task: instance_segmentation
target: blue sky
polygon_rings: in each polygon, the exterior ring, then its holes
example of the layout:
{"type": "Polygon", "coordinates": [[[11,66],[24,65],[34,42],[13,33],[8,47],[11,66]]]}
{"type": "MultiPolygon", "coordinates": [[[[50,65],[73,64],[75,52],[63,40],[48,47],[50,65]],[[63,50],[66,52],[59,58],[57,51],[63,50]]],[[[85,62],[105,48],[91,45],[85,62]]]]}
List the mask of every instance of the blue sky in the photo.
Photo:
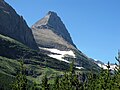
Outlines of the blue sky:
{"type": "Polygon", "coordinates": [[[120,0],[4,0],[7,2],[16,10],[19,15],[22,15],[27,22],[28,25],[30,26],[43,17],[49,11],[53,11],[57,13],[59,15],[69,31],[74,42],[79,49],[88,56],[92,58],[100,60],[106,63],[109,61],[113,63],[115,62],[115,56],[117,56],[118,49],[120,49],[120,0]]]}

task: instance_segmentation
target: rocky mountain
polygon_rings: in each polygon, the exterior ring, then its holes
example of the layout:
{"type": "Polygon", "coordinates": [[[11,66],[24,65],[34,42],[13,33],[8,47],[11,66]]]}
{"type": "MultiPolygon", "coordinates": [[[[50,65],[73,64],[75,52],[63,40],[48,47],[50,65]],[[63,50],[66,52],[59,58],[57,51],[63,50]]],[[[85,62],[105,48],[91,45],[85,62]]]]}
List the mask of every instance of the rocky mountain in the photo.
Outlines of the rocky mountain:
{"type": "Polygon", "coordinates": [[[33,33],[35,37],[36,41],[38,45],[38,46],[43,47],[56,48],[61,50],[65,50],[70,48],[75,49],[76,47],[73,42],[68,31],[67,30],[65,26],[58,15],[55,12],[49,11],[45,17],[35,23],[32,27],[33,33]]]}
{"type": "Polygon", "coordinates": [[[95,70],[93,71],[98,70],[98,66],[94,62],[89,60],[89,58],[80,51],[77,49],[72,40],[69,33],[59,17],[58,17],[56,13],[52,12],[50,12],[41,20],[32,26],[32,30],[30,29],[25,21],[22,16],[19,16],[11,6],[7,4],[4,0],[0,0],[0,90],[11,90],[11,86],[15,79],[15,77],[18,73],[19,70],[20,72],[20,64],[21,60],[24,64],[25,68],[25,73],[27,78],[30,83],[36,81],[37,85],[41,83],[40,82],[45,74],[49,77],[49,80],[53,81],[53,79],[57,76],[55,75],[62,76],[64,72],[69,70],[70,66],[69,64],[73,59],[75,62],[76,70],[81,69],[85,69],[85,73],[86,72],[92,69],[95,70]],[[38,50],[38,45],[40,51],[36,51],[38,50]],[[32,35],[32,31],[33,29],[33,33],[32,35]],[[35,36],[35,41],[34,39],[35,36]]]}
{"type": "Polygon", "coordinates": [[[32,31],[27,25],[24,19],[16,13],[14,9],[3,0],[0,0],[0,90],[12,90],[11,87],[15,79],[15,77],[20,69],[20,64],[21,60],[24,64],[25,66],[26,71],[25,69],[26,76],[28,80],[30,83],[37,80],[37,82],[41,82],[42,76],[44,76],[46,72],[50,79],[54,77],[56,76],[54,75],[61,75],[62,72],[69,69],[69,64],[50,57],[38,51],[37,52],[38,48],[33,36],[32,31]],[[34,49],[36,50],[33,50],[34,49]]]}
{"type": "Polygon", "coordinates": [[[89,69],[95,67],[93,68],[98,68],[98,66],[93,61],[89,60],[89,58],[79,50],[77,48],[73,42],[69,33],[65,26],[60,18],[55,12],[49,11],[46,15],[46,16],[42,18],[42,19],[38,21],[33,25],[32,26],[31,28],[33,32],[34,37],[37,43],[40,50],[44,50],[44,53],[47,52],[46,54],[51,57],[54,58],[55,58],[62,61],[69,63],[73,60],[75,61],[75,64],[78,69],[85,68],[89,69]]]}
{"type": "MultiPolygon", "coordinates": [[[[94,61],[98,66],[104,69],[107,69],[107,64],[106,64],[99,60],[95,60],[97,61],[94,61]]],[[[116,67],[116,65],[115,64],[111,64],[110,62],[109,66],[110,64],[110,70],[113,70],[114,71],[116,67]]]]}
{"type": "Polygon", "coordinates": [[[11,38],[0,34],[0,90],[12,90],[11,87],[11,85],[14,81],[18,71],[20,70],[20,65],[21,59],[24,63],[24,65],[26,70],[26,74],[28,81],[32,82],[36,80],[39,82],[40,82],[40,77],[41,79],[43,75],[44,77],[45,72],[50,74],[46,74],[51,78],[53,78],[53,76],[57,75],[61,75],[61,72],[69,69],[69,64],[60,61],[53,58],[50,58],[49,56],[42,54],[35,50],[29,48],[23,44],[11,38]]]}
{"type": "Polygon", "coordinates": [[[22,16],[19,16],[13,8],[3,0],[0,0],[0,34],[11,37],[12,38],[20,42],[33,49],[38,49],[37,45],[34,39],[31,29],[30,29],[25,21],[22,16]]]}

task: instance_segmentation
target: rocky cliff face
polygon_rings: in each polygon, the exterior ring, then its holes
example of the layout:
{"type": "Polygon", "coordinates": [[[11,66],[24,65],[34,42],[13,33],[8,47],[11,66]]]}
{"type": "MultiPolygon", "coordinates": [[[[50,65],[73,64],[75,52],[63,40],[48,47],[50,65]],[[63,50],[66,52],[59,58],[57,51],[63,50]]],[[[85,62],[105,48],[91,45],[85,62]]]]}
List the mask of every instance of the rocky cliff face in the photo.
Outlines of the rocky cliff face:
{"type": "Polygon", "coordinates": [[[41,48],[41,46],[44,47],[56,48],[61,50],[61,49],[65,50],[66,49],[75,49],[76,47],[73,42],[68,31],[67,30],[65,26],[59,17],[55,12],[49,11],[46,16],[37,22],[32,26],[33,33],[35,37],[37,43],[41,48]]]}
{"type": "Polygon", "coordinates": [[[86,68],[88,70],[92,69],[97,70],[98,70],[99,67],[84,54],[80,51],[77,49],[72,40],[69,33],[66,28],[65,26],[58,15],[54,12],[49,11],[45,17],[44,17],[33,25],[31,28],[32,28],[35,39],[40,49],[40,50],[44,50],[44,54],[46,50],[47,51],[47,55],[53,58],[57,58],[55,59],[59,60],[69,63],[74,60],[75,62],[76,68],[80,69],[82,68],[86,68]]]}
{"type": "Polygon", "coordinates": [[[22,16],[19,16],[11,6],[7,4],[4,0],[0,0],[0,34],[2,34],[10,37],[17,40],[18,41],[33,49],[38,49],[37,46],[36,42],[35,41],[33,36],[32,31],[28,26],[22,16]]]}

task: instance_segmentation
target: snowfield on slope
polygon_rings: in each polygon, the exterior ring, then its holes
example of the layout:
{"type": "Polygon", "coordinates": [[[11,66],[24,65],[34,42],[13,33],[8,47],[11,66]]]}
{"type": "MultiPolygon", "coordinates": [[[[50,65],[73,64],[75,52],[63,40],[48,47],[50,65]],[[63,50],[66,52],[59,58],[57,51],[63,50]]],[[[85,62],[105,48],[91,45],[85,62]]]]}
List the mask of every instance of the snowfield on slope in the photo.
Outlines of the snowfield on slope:
{"type": "MultiPolygon", "coordinates": [[[[98,66],[104,69],[107,69],[107,64],[103,64],[105,65],[98,63],[98,66]]],[[[110,65],[110,70],[114,70],[116,66],[117,65],[110,65]]]]}
{"type": "Polygon", "coordinates": [[[85,68],[81,67],[76,66],[77,69],[83,69],[85,68]]]}
{"type": "Polygon", "coordinates": [[[57,53],[55,54],[48,54],[48,56],[49,56],[56,59],[69,63],[70,63],[70,62],[64,59],[63,59],[66,55],[73,56],[71,57],[76,58],[74,52],[72,50],[66,51],[61,51],[57,49],[50,48],[46,48],[38,47],[41,49],[49,51],[53,53],[57,53]]]}

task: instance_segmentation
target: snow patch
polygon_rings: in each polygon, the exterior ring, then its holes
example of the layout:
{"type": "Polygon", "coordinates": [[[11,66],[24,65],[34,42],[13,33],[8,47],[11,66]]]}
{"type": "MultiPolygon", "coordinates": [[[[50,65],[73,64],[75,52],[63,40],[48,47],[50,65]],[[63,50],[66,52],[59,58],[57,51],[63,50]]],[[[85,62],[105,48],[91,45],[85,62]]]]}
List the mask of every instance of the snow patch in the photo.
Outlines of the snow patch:
{"type": "Polygon", "coordinates": [[[50,54],[52,55],[47,55],[49,56],[56,59],[69,63],[70,63],[70,62],[62,58],[64,57],[61,55],[54,55],[50,54]]]}
{"type": "Polygon", "coordinates": [[[77,69],[83,69],[85,68],[81,67],[76,66],[77,69]]]}
{"type": "MultiPolygon", "coordinates": [[[[99,64],[98,62],[98,66],[104,69],[107,69],[107,64],[99,64]]],[[[110,70],[114,70],[116,66],[117,65],[110,65],[110,70]]]]}
{"type": "Polygon", "coordinates": [[[56,59],[69,63],[70,63],[70,62],[62,58],[66,56],[66,55],[73,56],[71,57],[76,58],[74,52],[71,50],[67,51],[63,51],[56,49],[50,48],[46,48],[38,47],[41,49],[49,51],[53,53],[57,53],[55,54],[48,54],[48,56],[49,56],[56,59]]]}

